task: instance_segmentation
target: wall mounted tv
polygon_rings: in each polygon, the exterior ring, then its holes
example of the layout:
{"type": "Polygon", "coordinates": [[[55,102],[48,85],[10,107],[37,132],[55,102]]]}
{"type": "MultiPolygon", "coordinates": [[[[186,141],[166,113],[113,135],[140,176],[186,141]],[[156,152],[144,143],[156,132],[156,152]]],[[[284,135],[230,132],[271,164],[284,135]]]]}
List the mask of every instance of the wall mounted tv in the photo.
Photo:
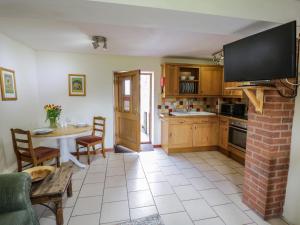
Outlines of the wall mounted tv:
{"type": "Polygon", "coordinates": [[[224,51],[224,77],[225,81],[256,81],[278,79],[296,77],[297,74],[296,69],[296,21],[291,22],[245,38],[229,44],[224,45],[223,49],[224,51]]]}

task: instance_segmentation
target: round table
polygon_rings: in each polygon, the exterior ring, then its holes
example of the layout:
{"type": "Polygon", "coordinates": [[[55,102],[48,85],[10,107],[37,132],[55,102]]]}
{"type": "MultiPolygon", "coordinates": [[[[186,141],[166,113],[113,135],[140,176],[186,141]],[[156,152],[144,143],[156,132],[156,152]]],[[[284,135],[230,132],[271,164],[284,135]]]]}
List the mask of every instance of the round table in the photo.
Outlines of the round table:
{"type": "Polygon", "coordinates": [[[61,127],[54,129],[54,131],[48,134],[33,134],[32,137],[35,138],[52,139],[56,139],[58,143],[61,155],[61,159],[60,157],[61,162],[66,162],[70,160],[76,164],[78,166],[82,168],[85,168],[86,166],[78,161],[75,156],[72,155],[69,150],[70,149],[68,143],[69,139],[74,139],[79,136],[81,136],[85,133],[92,131],[92,126],[83,127],[69,126],[65,127],[61,128],[61,127]]]}

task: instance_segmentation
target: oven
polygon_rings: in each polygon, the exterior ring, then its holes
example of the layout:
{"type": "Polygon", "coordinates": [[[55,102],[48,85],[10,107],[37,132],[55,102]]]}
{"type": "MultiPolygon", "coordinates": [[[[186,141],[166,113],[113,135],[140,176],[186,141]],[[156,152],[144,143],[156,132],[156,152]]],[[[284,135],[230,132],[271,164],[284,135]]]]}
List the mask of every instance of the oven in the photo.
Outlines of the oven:
{"type": "Polygon", "coordinates": [[[231,120],[229,123],[229,137],[228,144],[235,148],[240,150],[244,152],[246,151],[247,130],[247,122],[239,121],[235,120],[231,120]]]}

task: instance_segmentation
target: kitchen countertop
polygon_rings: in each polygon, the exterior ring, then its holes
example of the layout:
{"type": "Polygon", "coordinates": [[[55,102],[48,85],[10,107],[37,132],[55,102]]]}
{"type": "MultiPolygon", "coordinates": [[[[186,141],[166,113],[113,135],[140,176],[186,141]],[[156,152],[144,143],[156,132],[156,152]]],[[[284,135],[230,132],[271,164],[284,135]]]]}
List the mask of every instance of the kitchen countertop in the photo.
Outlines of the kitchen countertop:
{"type": "Polygon", "coordinates": [[[235,120],[244,121],[242,122],[247,122],[247,119],[240,118],[224,115],[219,114],[209,115],[191,115],[181,116],[177,116],[166,114],[160,114],[160,118],[170,119],[175,118],[191,118],[208,117],[221,117],[230,119],[235,120]]]}

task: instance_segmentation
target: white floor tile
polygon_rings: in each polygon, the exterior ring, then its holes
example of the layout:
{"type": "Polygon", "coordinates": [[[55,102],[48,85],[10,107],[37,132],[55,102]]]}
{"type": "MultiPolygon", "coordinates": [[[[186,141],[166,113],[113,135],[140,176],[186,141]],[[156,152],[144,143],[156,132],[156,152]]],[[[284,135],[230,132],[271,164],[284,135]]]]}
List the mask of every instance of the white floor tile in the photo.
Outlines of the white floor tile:
{"type": "Polygon", "coordinates": [[[163,167],[162,172],[163,174],[167,176],[167,175],[171,175],[180,174],[180,172],[176,166],[170,166],[166,167],[163,167]]]}
{"type": "Polygon", "coordinates": [[[195,200],[185,201],[183,203],[184,207],[189,215],[192,219],[193,220],[199,220],[208,218],[215,217],[217,216],[210,206],[206,203],[204,199],[199,199],[195,200]]]}
{"type": "Polygon", "coordinates": [[[74,207],[75,204],[78,196],[79,194],[79,192],[77,192],[73,191],[72,196],[73,197],[67,197],[67,195],[64,196],[63,201],[63,207],[74,207]]]}
{"type": "Polygon", "coordinates": [[[167,181],[168,181],[171,186],[178,186],[187,185],[191,183],[182,175],[178,174],[176,175],[170,175],[166,176],[167,181]]]}
{"type": "Polygon", "coordinates": [[[201,196],[207,201],[210,206],[214,206],[224,204],[231,203],[231,202],[222,192],[217,189],[210,189],[206,190],[200,191],[201,196]]]}
{"type": "Polygon", "coordinates": [[[225,223],[227,225],[241,225],[251,223],[253,222],[246,214],[235,205],[233,204],[228,204],[226,205],[222,205],[213,207],[214,209],[221,218],[225,223]]]}
{"type": "Polygon", "coordinates": [[[103,183],[105,179],[105,174],[103,173],[87,173],[86,178],[85,176],[84,184],[91,183],[103,183]]]}
{"type": "Polygon", "coordinates": [[[224,175],[230,182],[236,185],[244,184],[243,183],[244,177],[240,174],[238,173],[234,173],[236,174],[230,174],[224,175]]]}
{"type": "Polygon", "coordinates": [[[148,190],[149,188],[148,183],[146,179],[130,179],[132,180],[128,180],[127,185],[128,190],[129,192],[134,191],[148,190]]]}
{"type": "Polygon", "coordinates": [[[92,215],[87,215],[71,217],[69,222],[68,225],[78,225],[87,224],[87,220],[89,225],[99,225],[100,215],[101,214],[90,214],[92,215]]]}
{"type": "Polygon", "coordinates": [[[105,188],[104,191],[103,202],[111,202],[118,201],[127,200],[127,188],[125,187],[116,187],[114,188],[105,188]]]}
{"type": "Polygon", "coordinates": [[[113,187],[125,187],[126,185],[126,179],[124,175],[120,176],[110,176],[106,178],[105,182],[105,186],[106,188],[113,187]]]}
{"type": "Polygon", "coordinates": [[[125,175],[125,171],[123,167],[114,167],[112,168],[107,168],[107,176],[118,176],[125,175]]]}
{"type": "Polygon", "coordinates": [[[176,195],[164,195],[166,196],[162,196],[154,197],[155,202],[159,213],[162,214],[167,214],[171,213],[184,211],[184,209],[181,203],[177,197],[176,195]]]}
{"type": "Polygon", "coordinates": [[[148,207],[143,207],[139,208],[131,209],[130,210],[131,219],[134,220],[136,219],[145,217],[157,214],[158,213],[156,207],[157,206],[146,206],[148,207]]]}
{"type": "Polygon", "coordinates": [[[95,196],[91,197],[83,198],[78,198],[73,211],[72,216],[83,215],[88,214],[92,214],[99,213],[101,208],[102,198],[101,196],[95,196]]]}
{"type": "Polygon", "coordinates": [[[174,187],[174,190],[177,195],[181,201],[188,200],[203,198],[202,197],[196,190],[192,185],[187,185],[189,186],[180,186],[174,187]]]}
{"type": "Polygon", "coordinates": [[[126,178],[129,179],[140,179],[145,178],[145,175],[142,169],[137,169],[139,170],[133,169],[129,170],[127,170],[126,173],[126,178]]]}
{"type": "Polygon", "coordinates": [[[242,210],[245,211],[245,210],[249,210],[249,207],[245,205],[242,201],[242,194],[233,194],[231,195],[227,195],[228,198],[242,210]]]}
{"type": "Polygon", "coordinates": [[[190,181],[192,184],[196,189],[197,190],[202,190],[214,188],[216,187],[206,178],[204,177],[201,178],[194,178],[190,179],[190,181]]]}
{"type": "Polygon", "coordinates": [[[216,169],[210,165],[206,163],[202,164],[202,163],[200,164],[198,163],[193,165],[201,172],[209,171],[213,171],[216,169]]]}
{"type": "Polygon", "coordinates": [[[165,225],[193,225],[193,223],[189,217],[186,212],[178,212],[180,213],[175,213],[162,215],[162,219],[165,225]]]}
{"type": "Polygon", "coordinates": [[[214,166],[218,172],[224,175],[225,174],[237,173],[235,172],[237,171],[233,169],[229,166],[226,165],[222,166],[214,166]]]}
{"type": "Polygon", "coordinates": [[[158,182],[167,181],[165,175],[161,172],[154,172],[156,173],[151,173],[146,175],[147,179],[149,183],[158,182]]]}
{"type": "Polygon", "coordinates": [[[231,194],[240,193],[241,191],[241,189],[235,185],[228,181],[219,181],[214,183],[216,187],[220,190],[225,194],[231,194]]]}
{"type": "Polygon", "coordinates": [[[136,208],[141,207],[150,206],[154,205],[154,203],[152,195],[150,191],[148,190],[143,190],[145,191],[140,191],[130,192],[128,195],[129,200],[129,204],[130,208],[136,208]]]}
{"type": "Polygon", "coordinates": [[[223,175],[216,171],[205,171],[207,172],[203,172],[203,175],[209,179],[209,180],[213,182],[215,181],[219,181],[226,180],[226,179],[223,175]]]}
{"type": "Polygon", "coordinates": [[[216,217],[218,218],[214,218],[206,219],[197,221],[196,220],[194,224],[197,225],[225,225],[223,221],[220,218],[216,217]]]}
{"type": "Polygon", "coordinates": [[[194,168],[190,168],[188,169],[182,169],[181,172],[182,173],[184,177],[189,178],[194,178],[203,177],[203,175],[198,169],[194,168]]]}
{"type": "Polygon", "coordinates": [[[262,219],[261,217],[251,210],[245,211],[245,213],[258,225],[270,225],[270,223],[262,219]]]}
{"type": "Polygon", "coordinates": [[[92,196],[103,195],[103,193],[104,183],[94,183],[90,184],[85,184],[83,185],[79,194],[79,197],[88,197],[92,196]]]}
{"type": "Polygon", "coordinates": [[[151,183],[149,184],[150,186],[151,191],[153,195],[153,196],[157,196],[164,195],[173,194],[174,192],[169,183],[167,182],[160,182],[158,183],[151,183]]]}
{"type": "Polygon", "coordinates": [[[83,183],[83,179],[77,179],[73,180],[72,178],[72,187],[73,191],[79,191],[80,190],[83,183]]]}
{"type": "Polygon", "coordinates": [[[129,220],[130,218],[129,214],[128,201],[120,201],[122,202],[103,203],[101,214],[100,223],[109,223],[118,221],[129,220]]]}

